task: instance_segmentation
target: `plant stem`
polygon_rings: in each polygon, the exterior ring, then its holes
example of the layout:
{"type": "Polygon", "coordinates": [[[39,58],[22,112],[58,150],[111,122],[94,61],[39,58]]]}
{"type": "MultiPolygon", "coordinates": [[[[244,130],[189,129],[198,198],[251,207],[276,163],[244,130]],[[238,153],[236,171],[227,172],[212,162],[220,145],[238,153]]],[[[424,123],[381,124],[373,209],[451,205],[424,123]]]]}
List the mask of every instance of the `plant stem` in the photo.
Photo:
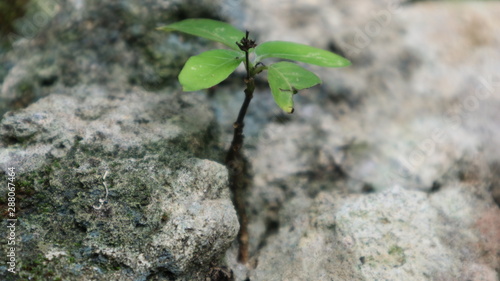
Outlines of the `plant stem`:
{"type": "Polygon", "coordinates": [[[249,255],[248,246],[249,238],[247,224],[248,226],[248,220],[246,212],[246,206],[245,197],[248,184],[248,166],[243,154],[242,150],[244,139],[243,131],[244,125],[243,119],[244,119],[247,109],[253,96],[253,92],[255,88],[255,84],[253,78],[246,80],[245,99],[240,110],[237,120],[233,125],[234,129],[234,133],[232,142],[226,157],[226,164],[230,173],[229,181],[231,190],[233,195],[233,201],[239,219],[240,227],[238,235],[239,250],[238,257],[238,261],[245,264],[248,260],[249,255]]]}
{"type": "Polygon", "coordinates": [[[247,263],[249,256],[249,251],[248,218],[246,212],[246,190],[249,182],[248,171],[248,164],[242,152],[244,140],[243,130],[244,126],[244,119],[255,89],[255,84],[252,73],[253,69],[249,61],[249,49],[255,47],[255,42],[248,39],[248,30],[244,39],[242,39],[238,45],[245,53],[245,65],[247,74],[245,81],[246,87],[244,91],[245,95],[245,99],[241,107],[236,121],[233,125],[234,129],[233,139],[230,147],[227,153],[225,161],[229,171],[229,182],[233,197],[233,202],[239,219],[240,227],[237,239],[239,244],[238,259],[239,263],[247,263]]]}
{"type": "Polygon", "coordinates": [[[245,99],[239,112],[238,117],[236,121],[233,125],[236,129],[236,126],[241,126],[242,131],[243,130],[244,122],[244,118],[246,114],[248,106],[249,106],[250,102],[253,97],[253,92],[255,88],[255,84],[253,78],[251,78],[246,81],[245,81],[247,86],[244,92],[245,92],[245,99]]]}

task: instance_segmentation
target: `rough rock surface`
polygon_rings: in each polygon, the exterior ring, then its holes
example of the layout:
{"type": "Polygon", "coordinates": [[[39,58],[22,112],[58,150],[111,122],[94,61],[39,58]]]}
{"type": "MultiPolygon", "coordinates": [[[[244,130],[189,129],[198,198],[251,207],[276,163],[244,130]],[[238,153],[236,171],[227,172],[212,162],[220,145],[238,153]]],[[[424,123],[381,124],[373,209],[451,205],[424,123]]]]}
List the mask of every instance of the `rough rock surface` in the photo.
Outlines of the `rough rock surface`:
{"type": "MultiPolygon", "coordinates": [[[[132,1],[53,1],[33,0],[28,5],[26,16],[18,21],[16,33],[2,38],[13,38],[11,50],[2,49],[0,81],[0,165],[4,176],[11,166],[16,170],[17,228],[17,276],[8,273],[5,264],[0,265],[0,280],[204,280],[211,267],[220,264],[220,259],[234,239],[239,227],[228,189],[226,168],[218,162],[221,153],[217,145],[217,124],[206,97],[197,93],[183,93],[177,90],[175,76],[189,54],[204,48],[206,41],[158,32],[156,26],[182,18],[206,15],[222,17],[224,13],[218,8],[224,1],[205,1],[197,8],[186,1],[144,1],[139,4],[132,1]],[[35,29],[32,34],[23,29],[31,24],[35,29]]],[[[0,205],[6,211],[7,193],[2,189],[0,205]]]]}
{"type": "MultiPolygon", "coordinates": [[[[345,69],[315,69],[324,80],[322,92],[305,91],[297,95],[296,119],[305,120],[304,129],[313,128],[324,137],[311,147],[323,146],[321,151],[347,166],[352,178],[368,183],[377,189],[383,189],[393,182],[412,188],[427,189],[460,159],[481,153],[481,146],[497,152],[499,133],[495,121],[500,118],[495,108],[499,106],[498,93],[500,82],[496,60],[500,39],[494,29],[500,23],[495,13],[500,7],[497,3],[474,3],[457,5],[448,3],[388,4],[383,1],[363,1],[354,6],[345,0],[333,5],[326,1],[293,1],[293,5],[283,1],[271,4],[264,1],[250,1],[251,15],[247,22],[255,23],[260,42],[271,40],[291,40],[340,51],[350,58],[354,65],[345,69]],[[339,148],[349,143],[355,156],[339,152],[339,148]],[[272,18],[274,28],[265,28],[262,18],[272,18]],[[470,33],[472,22],[481,32],[470,33]]],[[[291,130],[292,124],[275,134],[291,130]]],[[[488,159],[488,165],[495,159],[488,159]]],[[[311,135],[310,131],[301,135],[311,135]]],[[[275,156],[271,161],[278,161],[275,156]]]]}
{"type": "MultiPolygon", "coordinates": [[[[500,24],[496,15],[500,10],[498,3],[464,3],[426,2],[398,4],[381,1],[359,1],[354,5],[348,1],[248,1],[247,25],[252,27],[260,42],[271,40],[287,40],[309,44],[343,53],[354,63],[351,67],[343,69],[314,69],[324,81],[322,87],[299,92],[295,97],[296,110],[292,117],[277,112],[267,89],[259,88],[249,112],[246,150],[254,171],[253,185],[249,197],[252,260],[249,269],[233,264],[238,280],[342,280],[498,280],[500,267],[498,252],[500,237],[498,200],[499,116],[499,35],[494,28],[500,24]]],[[[228,253],[230,261],[235,255],[233,247],[228,253]]],[[[218,97],[219,103],[230,98],[218,97]]]]}
{"type": "Polygon", "coordinates": [[[159,89],[175,84],[179,70],[190,55],[207,47],[207,41],[188,36],[174,35],[168,36],[163,32],[155,31],[156,27],[188,17],[208,17],[231,20],[232,17],[239,17],[241,1],[218,0],[214,1],[189,1],[181,0],[113,1],[32,0],[26,9],[26,15],[15,22],[17,29],[7,34],[1,34],[2,41],[10,43],[12,47],[7,53],[0,48],[0,81],[1,85],[0,100],[0,115],[10,108],[22,108],[42,97],[64,88],[95,83],[121,85],[136,85],[147,90],[159,89]]]}
{"type": "Polygon", "coordinates": [[[233,240],[238,229],[238,223],[230,198],[227,182],[227,169],[214,161],[197,159],[210,149],[213,116],[199,95],[178,93],[163,94],[144,92],[113,92],[96,86],[74,91],[73,95],[53,94],[20,111],[7,114],[0,124],[1,168],[15,167],[17,174],[18,213],[21,250],[18,257],[23,263],[19,276],[26,278],[42,275],[48,278],[67,280],[141,280],[164,277],[190,280],[201,279],[233,240]]]}
{"type": "Polygon", "coordinates": [[[251,280],[496,280],[497,252],[499,248],[498,237],[498,229],[494,230],[500,216],[500,212],[490,200],[478,199],[478,196],[488,196],[487,190],[465,185],[448,186],[441,192],[430,195],[423,192],[394,187],[379,193],[343,196],[337,193],[321,192],[312,200],[298,193],[296,197],[287,201],[281,209],[275,234],[267,238],[264,246],[258,251],[256,267],[249,275],[251,280]],[[479,223],[486,230],[476,231],[479,223]]]}

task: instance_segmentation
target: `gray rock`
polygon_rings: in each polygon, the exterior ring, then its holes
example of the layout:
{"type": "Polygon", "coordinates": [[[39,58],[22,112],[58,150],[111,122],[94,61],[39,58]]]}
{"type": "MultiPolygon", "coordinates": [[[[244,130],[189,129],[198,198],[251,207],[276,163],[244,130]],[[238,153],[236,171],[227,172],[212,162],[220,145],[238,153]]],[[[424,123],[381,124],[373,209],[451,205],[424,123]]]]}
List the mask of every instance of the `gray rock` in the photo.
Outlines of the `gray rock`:
{"type": "Polygon", "coordinates": [[[240,1],[185,1],[175,0],[157,1],[151,0],[138,2],[132,1],[103,1],[38,0],[28,2],[26,16],[16,21],[17,29],[1,38],[9,41],[13,47],[3,54],[0,49],[0,61],[2,68],[0,75],[0,116],[12,108],[22,108],[39,99],[54,92],[65,92],[65,88],[85,84],[125,85],[130,84],[149,90],[163,89],[177,83],[176,78],[183,63],[193,54],[201,52],[209,45],[208,41],[196,37],[158,31],[154,28],[188,17],[206,17],[226,19],[237,24],[241,14],[240,1]]]}
{"type": "Polygon", "coordinates": [[[498,209],[488,197],[478,198],[477,195],[488,196],[487,191],[483,188],[463,185],[455,186],[450,185],[441,192],[429,196],[423,192],[406,190],[400,187],[394,187],[377,194],[344,196],[338,193],[320,192],[313,201],[297,191],[297,196],[285,202],[279,213],[279,227],[273,235],[267,237],[265,245],[258,251],[254,261],[255,269],[247,273],[252,280],[497,280],[494,270],[498,245],[494,237],[498,233],[493,226],[500,214],[498,209]]]}
{"type": "Polygon", "coordinates": [[[392,4],[380,1],[362,1],[354,5],[347,1],[248,1],[248,22],[260,43],[269,40],[290,40],[344,53],[354,63],[350,68],[329,70],[311,67],[324,81],[323,86],[299,92],[295,97],[296,109],[293,116],[284,117],[276,111],[269,90],[259,87],[249,111],[246,151],[255,175],[249,198],[251,250],[253,258],[246,269],[234,263],[235,247],[226,254],[240,280],[349,280],[497,280],[498,264],[498,243],[491,242],[498,233],[498,207],[491,198],[498,200],[497,176],[499,152],[498,75],[498,37],[494,27],[500,6],[494,2],[452,4],[439,2],[392,4]],[[385,215],[392,217],[389,223],[383,219],[385,215]]]}
{"type": "Polygon", "coordinates": [[[165,276],[179,280],[202,280],[214,261],[218,260],[233,240],[238,230],[237,218],[229,197],[226,168],[217,162],[199,159],[210,150],[213,116],[202,96],[197,94],[173,93],[158,94],[134,89],[124,92],[94,86],[75,89],[72,96],[53,94],[38,101],[24,110],[7,114],[0,124],[1,169],[16,168],[20,243],[19,259],[25,265],[18,275],[27,278],[43,274],[65,280],[143,280],[165,276]]]}
{"type": "MultiPolygon", "coordinates": [[[[15,31],[1,38],[10,40],[11,49],[1,49],[0,96],[0,168],[5,172],[11,167],[16,168],[19,217],[19,245],[18,260],[22,267],[18,277],[22,279],[43,278],[66,280],[203,280],[211,267],[222,263],[220,259],[238,232],[238,222],[230,200],[226,168],[217,162],[223,153],[218,146],[218,132],[213,113],[203,93],[179,93],[176,75],[188,57],[207,48],[208,41],[174,33],[168,34],[154,28],[186,17],[211,17],[236,21],[240,3],[236,1],[92,1],[40,1],[28,2],[25,16],[15,22],[15,31]]],[[[13,277],[3,270],[1,280],[13,277]]]]}
{"type": "MultiPolygon", "coordinates": [[[[499,6],[495,3],[483,3],[454,5],[443,3],[420,3],[413,5],[391,4],[381,1],[363,1],[354,6],[344,1],[332,4],[327,1],[299,1],[289,2],[250,1],[248,22],[253,24],[260,42],[271,40],[290,40],[344,53],[354,64],[348,68],[338,69],[312,68],[324,81],[323,87],[300,92],[296,97],[296,112],[291,119],[303,121],[302,129],[296,129],[297,123],[290,123],[274,134],[273,142],[278,143],[293,140],[292,130],[301,130],[297,150],[284,153],[288,159],[301,159],[298,163],[288,161],[289,166],[297,165],[305,169],[300,154],[311,155],[298,147],[321,147],[320,152],[350,172],[352,190],[359,191],[365,183],[379,190],[395,184],[426,191],[460,159],[483,155],[490,158],[498,158],[498,121],[500,117],[497,113],[499,81],[497,65],[492,58],[498,57],[498,39],[493,26],[499,20],[495,16],[499,6]],[[469,31],[469,21],[481,27],[477,36],[469,31]],[[430,27],[443,26],[442,19],[446,18],[445,28],[438,30],[430,27]],[[316,144],[311,144],[309,139],[318,140],[316,144]],[[485,154],[481,147],[491,152],[485,154]],[[456,30],[447,33],[442,30],[456,30]]],[[[256,139],[255,143],[267,150],[277,150],[265,140],[256,139]]],[[[272,123],[269,128],[264,128],[260,136],[266,138],[278,128],[272,123]]],[[[253,108],[261,117],[267,109],[253,108]]],[[[278,165],[280,170],[287,169],[287,165],[278,165]]],[[[262,161],[281,161],[276,158],[262,161]]],[[[276,174],[270,170],[269,174],[272,178],[276,174]]],[[[267,127],[266,121],[258,127],[267,127]]],[[[271,96],[265,89],[264,96],[271,96]]],[[[494,159],[485,159],[489,164],[494,159]]]]}

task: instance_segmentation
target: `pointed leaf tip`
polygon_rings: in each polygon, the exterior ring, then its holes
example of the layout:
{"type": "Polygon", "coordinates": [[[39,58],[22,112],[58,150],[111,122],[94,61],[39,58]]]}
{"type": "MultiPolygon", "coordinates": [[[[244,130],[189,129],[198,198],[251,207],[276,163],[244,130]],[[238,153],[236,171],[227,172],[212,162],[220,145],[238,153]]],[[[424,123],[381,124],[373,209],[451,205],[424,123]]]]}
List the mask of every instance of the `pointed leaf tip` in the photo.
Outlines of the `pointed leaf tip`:
{"type": "Polygon", "coordinates": [[[182,21],[176,22],[162,27],[158,27],[157,30],[168,31],[177,31],[201,37],[224,44],[229,47],[235,50],[240,50],[236,43],[245,37],[245,33],[239,30],[233,26],[227,23],[209,19],[187,19],[182,21]]]}
{"type": "Polygon", "coordinates": [[[274,100],[278,106],[288,113],[293,113],[294,111],[293,95],[297,93],[298,91],[321,83],[321,79],[313,73],[296,64],[288,62],[279,62],[268,66],[268,80],[274,100]]]}
{"type": "Polygon", "coordinates": [[[183,87],[183,91],[196,91],[214,86],[226,79],[238,66],[243,60],[243,56],[239,51],[217,49],[204,52],[196,56],[190,57],[179,74],[179,81],[183,87]]]}

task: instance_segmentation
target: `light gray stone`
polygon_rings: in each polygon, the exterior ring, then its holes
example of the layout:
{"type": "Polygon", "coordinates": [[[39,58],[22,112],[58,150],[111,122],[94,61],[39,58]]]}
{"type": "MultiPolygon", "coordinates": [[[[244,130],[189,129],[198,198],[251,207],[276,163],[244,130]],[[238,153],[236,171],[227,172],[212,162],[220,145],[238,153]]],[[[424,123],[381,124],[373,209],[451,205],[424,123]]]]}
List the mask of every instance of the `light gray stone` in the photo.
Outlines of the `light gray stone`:
{"type": "MultiPolygon", "coordinates": [[[[416,189],[427,190],[459,160],[483,154],[489,164],[494,162],[493,158],[498,158],[498,112],[493,109],[498,107],[499,87],[498,66],[493,58],[498,57],[498,36],[493,27],[498,20],[495,12],[500,8],[497,3],[464,3],[459,5],[443,3],[426,2],[402,5],[397,2],[363,1],[356,5],[343,1],[338,2],[297,0],[290,2],[250,1],[248,24],[253,23],[260,42],[271,40],[286,40],[308,44],[325,49],[331,46],[343,53],[354,63],[351,67],[339,69],[312,68],[324,81],[324,87],[299,92],[295,97],[296,111],[291,119],[303,121],[301,136],[295,152],[288,150],[285,157],[301,159],[302,147],[320,147],[320,154],[332,158],[347,171],[352,179],[351,189],[359,191],[365,182],[377,190],[395,184],[416,189]],[[482,31],[477,33],[471,32],[471,23],[482,31]],[[311,138],[319,143],[311,144],[311,138]]],[[[299,130],[297,123],[278,126],[266,122],[259,126],[264,127],[254,143],[268,151],[277,151],[273,143],[286,143],[293,139],[292,130],[299,130]],[[266,141],[271,134],[272,143],[266,141]]],[[[290,169],[295,165],[308,169],[301,160],[297,162],[287,161],[289,165],[279,165],[279,170],[290,169]]],[[[272,157],[256,161],[281,161],[272,157]]],[[[265,94],[273,104],[269,92],[264,89],[265,94]]],[[[265,115],[258,107],[256,115],[265,115]]]]}
{"type": "Polygon", "coordinates": [[[493,241],[498,232],[492,224],[499,220],[500,211],[488,197],[471,199],[479,194],[489,195],[484,188],[469,186],[448,186],[442,191],[432,195],[395,186],[380,193],[365,195],[342,195],[338,193],[320,192],[313,201],[297,191],[297,196],[285,202],[279,213],[279,229],[265,240],[265,246],[258,250],[258,254],[253,262],[255,268],[246,273],[253,280],[471,280],[497,280],[494,270],[498,243],[493,241]],[[447,200],[453,200],[453,210],[443,210],[451,206],[447,200]],[[489,249],[487,253],[483,252],[485,248],[489,249]]]}
{"type": "MultiPolygon", "coordinates": [[[[19,19],[17,33],[11,49],[1,53],[0,94],[0,168],[5,172],[10,167],[16,168],[20,243],[18,259],[23,265],[18,277],[22,279],[44,278],[59,280],[203,280],[212,266],[224,264],[220,260],[238,232],[238,222],[230,198],[226,168],[216,161],[221,159],[216,121],[205,95],[198,93],[181,93],[176,81],[178,72],[187,58],[205,48],[207,40],[156,31],[156,27],[178,20],[179,15],[194,17],[204,15],[229,19],[238,6],[238,2],[216,1],[146,1],[139,4],[132,1],[41,1],[30,1],[25,18],[19,19]],[[36,16],[47,20],[34,26],[33,34],[23,33],[23,28],[36,16]]],[[[0,279],[10,278],[3,264],[0,279]]]]}
{"type": "MultiPolygon", "coordinates": [[[[330,69],[311,67],[324,81],[322,86],[303,91],[294,96],[296,109],[292,116],[284,116],[279,113],[267,88],[258,88],[249,110],[246,149],[254,174],[249,200],[251,251],[254,255],[246,269],[232,262],[238,280],[338,280],[497,280],[498,264],[498,226],[498,206],[491,198],[498,199],[498,125],[500,121],[498,97],[498,34],[495,30],[500,6],[495,2],[470,3],[361,1],[353,5],[348,1],[298,1],[248,1],[248,23],[260,43],[270,40],[288,40],[344,53],[354,64],[348,68],[330,69]]],[[[230,263],[236,256],[234,246],[227,254],[230,263]]],[[[217,98],[221,101],[231,98],[232,90],[217,98]]]]}
{"type": "Polygon", "coordinates": [[[31,266],[31,270],[23,269],[18,275],[28,278],[49,272],[56,278],[75,280],[144,280],[148,278],[174,278],[178,280],[203,280],[213,262],[218,260],[233,240],[238,230],[238,223],[228,190],[227,171],[223,165],[196,157],[210,154],[213,116],[202,96],[196,94],[174,93],[158,94],[131,88],[127,93],[96,86],[75,89],[73,95],[49,95],[23,110],[8,113],[0,124],[1,167],[4,172],[10,167],[15,167],[18,181],[17,193],[28,195],[17,200],[21,210],[18,215],[22,222],[19,227],[22,250],[18,253],[18,258],[31,266]],[[43,262],[43,268],[37,266],[34,259],[43,262]]]}

